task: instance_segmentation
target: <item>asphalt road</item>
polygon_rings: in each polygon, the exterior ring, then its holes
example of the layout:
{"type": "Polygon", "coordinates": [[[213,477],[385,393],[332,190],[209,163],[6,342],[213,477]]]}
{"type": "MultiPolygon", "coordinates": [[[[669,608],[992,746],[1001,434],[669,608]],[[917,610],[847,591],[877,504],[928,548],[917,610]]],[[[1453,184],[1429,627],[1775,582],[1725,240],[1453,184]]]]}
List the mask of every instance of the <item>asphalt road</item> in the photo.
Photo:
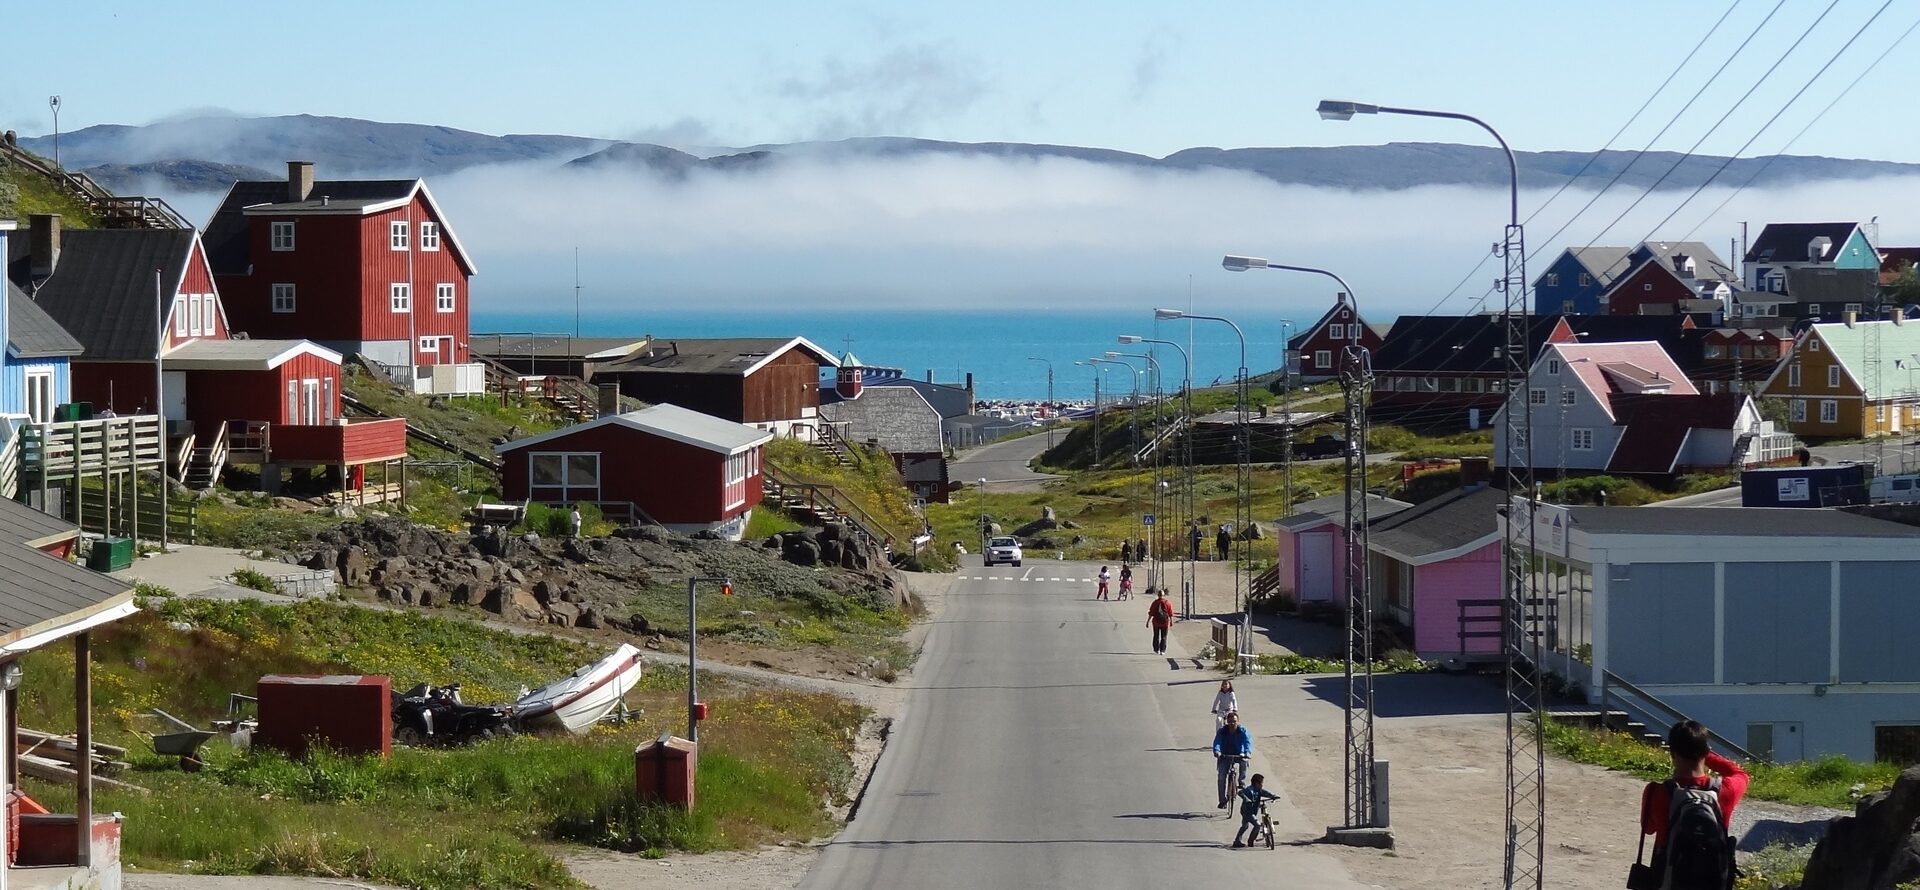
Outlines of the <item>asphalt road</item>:
{"type": "MultiPolygon", "coordinates": [[[[979,479],[986,478],[990,491],[1037,491],[1043,483],[1061,477],[1032,471],[1028,465],[1047,448],[1048,436],[1043,432],[977,447],[959,453],[949,467],[949,478],[970,485],[977,485],[979,479]]],[[[1055,435],[1064,437],[1065,431],[1060,430],[1055,435]]]]}
{"type": "MultiPolygon", "coordinates": [[[[800,887],[941,890],[1026,887],[1117,888],[1177,886],[1358,888],[1338,862],[1304,842],[1321,836],[1325,826],[1309,825],[1286,799],[1284,781],[1267,786],[1284,797],[1270,806],[1282,845],[1277,850],[1227,848],[1239,820],[1215,808],[1208,708],[1217,680],[1184,661],[1151,656],[1143,601],[1096,602],[1090,564],[1034,560],[1025,567],[961,568],[914,672],[907,704],[852,821],[825,850],[800,887]]],[[[1253,768],[1265,769],[1258,750],[1253,768]]]]}

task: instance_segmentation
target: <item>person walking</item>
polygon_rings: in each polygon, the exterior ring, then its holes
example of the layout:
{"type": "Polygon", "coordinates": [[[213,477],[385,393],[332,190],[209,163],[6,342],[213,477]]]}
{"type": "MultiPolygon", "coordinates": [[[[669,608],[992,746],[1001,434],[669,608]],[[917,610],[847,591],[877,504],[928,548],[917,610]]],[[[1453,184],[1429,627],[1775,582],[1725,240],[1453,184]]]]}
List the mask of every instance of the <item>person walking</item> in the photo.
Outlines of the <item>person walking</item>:
{"type": "Polygon", "coordinates": [[[1128,565],[1133,561],[1133,548],[1130,540],[1123,542],[1120,549],[1120,561],[1122,562],[1123,568],[1128,565]]]}
{"type": "Polygon", "coordinates": [[[572,509],[570,519],[573,537],[578,538],[582,536],[583,520],[582,515],[577,506],[572,509]]]}
{"type": "Polygon", "coordinates": [[[1278,795],[1264,789],[1264,774],[1253,774],[1248,785],[1238,790],[1240,800],[1241,824],[1232,844],[1232,848],[1241,848],[1249,844],[1258,843],[1262,835],[1259,820],[1261,808],[1266,801],[1279,799],[1278,795]],[[1248,832],[1249,827],[1253,831],[1243,845],[1241,838],[1248,832]]]}
{"type": "Polygon", "coordinates": [[[1097,599],[1102,600],[1109,600],[1109,584],[1111,576],[1110,572],[1107,566],[1103,565],[1100,569],[1097,578],[1098,583],[1097,592],[1097,599]]]}
{"type": "Polygon", "coordinates": [[[1152,647],[1155,654],[1165,654],[1167,647],[1167,635],[1173,621],[1173,606],[1164,588],[1158,591],[1158,595],[1150,602],[1147,623],[1152,632],[1152,647]]]}
{"type": "Polygon", "coordinates": [[[1229,789],[1229,774],[1237,764],[1243,768],[1249,760],[1253,749],[1251,736],[1247,729],[1240,724],[1237,712],[1229,712],[1223,724],[1217,729],[1213,740],[1212,749],[1216,758],[1218,803],[1218,809],[1228,809],[1231,792],[1237,792],[1237,787],[1229,789]]]}
{"type": "Polygon", "coordinates": [[[1735,845],[1730,833],[1732,815],[1748,788],[1750,777],[1738,764],[1710,750],[1708,730],[1697,721],[1689,720],[1674,725],[1666,739],[1674,771],[1668,780],[1649,783],[1643,791],[1640,820],[1642,850],[1647,835],[1654,835],[1654,851],[1651,866],[1640,865],[1638,856],[1629,877],[1629,887],[1657,890],[1722,890],[1732,886],[1735,845]]]}
{"type": "Polygon", "coordinates": [[[1197,523],[1190,528],[1190,561],[1196,562],[1200,561],[1202,544],[1204,536],[1197,523]]]}
{"type": "Polygon", "coordinates": [[[1213,703],[1211,711],[1214,717],[1217,730],[1224,722],[1226,715],[1237,712],[1237,697],[1231,679],[1223,679],[1213,703]]]}
{"type": "Polygon", "coordinates": [[[1231,542],[1231,536],[1226,525],[1222,523],[1219,527],[1216,537],[1216,544],[1219,561],[1228,561],[1231,542]]]}

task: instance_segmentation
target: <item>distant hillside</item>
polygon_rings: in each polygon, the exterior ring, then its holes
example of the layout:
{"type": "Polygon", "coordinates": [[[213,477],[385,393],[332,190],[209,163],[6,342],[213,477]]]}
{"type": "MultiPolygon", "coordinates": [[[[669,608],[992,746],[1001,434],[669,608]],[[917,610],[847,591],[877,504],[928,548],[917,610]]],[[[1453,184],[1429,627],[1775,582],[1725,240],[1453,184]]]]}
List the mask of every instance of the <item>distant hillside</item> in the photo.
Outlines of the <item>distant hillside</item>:
{"type": "Polygon", "coordinates": [[[223,192],[237,180],[262,180],[284,175],[251,166],[192,160],[170,160],[149,163],[127,164],[104,164],[86,168],[80,171],[117,194],[140,194],[156,181],[165,181],[175,190],[191,192],[223,192]]]}
{"type": "MultiPolygon", "coordinates": [[[[289,159],[315,160],[323,177],[367,175],[432,176],[484,164],[538,161],[580,169],[627,169],[678,178],[696,170],[758,171],[783,158],[835,160],[951,156],[1028,160],[1065,159],[1130,168],[1181,171],[1220,169],[1248,172],[1276,182],[1342,189],[1401,189],[1426,185],[1505,186],[1508,171],[1502,154],[1488,146],[1429,143],[1320,147],[1189,148],[1161,158],[1101,148],[1004,142],[964,143],[901,137],[865,137],[837,141],[758,145],[708,158],[661,145],[556,135],[488,135],[444,127],[298,115],[261,118],[206,117],[134,127],[104,124],[61,135],[61,154],[72,168],[108,167],[114,174],[159,175],[180,190],[207,190],[215,180],[243,174],[221,165],[276,171],[289,159]]],[[[1760,173],[1754,184],[1764,186],[1894,175],[1920,175],[1920,164],[1804,156],[1744,158],[1692,157],[1671,171],[1680,154],[1608,151],[1595,158],[1577,184],[1597,188],[1622,171],[1621,183],[1636,188],[1693,189],[1726,164],[1717,182],[1737,185],[1760,173]]],[[[1519,152],[1523,186],[1552,189],[1566,183],[1592,156],[1578,151],[1519,152]]],[[[39,137],[20,140],[30,150],[50,154],[51,139],[39,137]]]]}

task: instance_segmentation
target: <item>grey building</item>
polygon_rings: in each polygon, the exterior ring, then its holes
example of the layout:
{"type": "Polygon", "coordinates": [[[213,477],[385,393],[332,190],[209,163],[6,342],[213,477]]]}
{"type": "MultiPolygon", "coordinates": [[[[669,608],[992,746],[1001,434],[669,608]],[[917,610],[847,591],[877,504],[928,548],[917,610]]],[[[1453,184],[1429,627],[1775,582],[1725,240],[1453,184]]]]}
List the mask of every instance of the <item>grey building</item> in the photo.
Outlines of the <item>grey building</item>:
{"type": "Polygon", "coordinates": [[[840,436],[853,443],[875,445],[887,451],[915,497],[927,502],[945,503],[948,498],[948,469],[942,434],[942,417],[915,388],[896,386],[861,387],[852,398],[831,392],[818,410],[823,421],[836,426],[840,436]]]}
{"type": "Polygon", "coordinates": [[[1657,701],[1706,725],[1757,755],[1787,761],[1838,754],[1861,761],[1913,750],[1920,740],[1920,613],[1913,606],[1915,577],[1920,577],[1920,528],[1826,509],[1565,507],[1540,505],[1533,536],[1550,605],[1544,617],[1545,663],[1601,704],[1603,688],[1610,691],[1608,706],[1644,713],[1657,701]]]}

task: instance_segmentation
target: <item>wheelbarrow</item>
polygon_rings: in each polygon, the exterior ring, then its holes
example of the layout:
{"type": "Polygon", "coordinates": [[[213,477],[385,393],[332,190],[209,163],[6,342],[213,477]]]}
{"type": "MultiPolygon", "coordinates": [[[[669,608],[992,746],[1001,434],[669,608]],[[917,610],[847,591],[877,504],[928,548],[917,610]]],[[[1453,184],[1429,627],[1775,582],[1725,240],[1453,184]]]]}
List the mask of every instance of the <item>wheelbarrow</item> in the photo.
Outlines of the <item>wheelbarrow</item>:
{"type": "Polygon", "coordinates": [[[172,732],[154,734],[148,742],[156,754],[164,756],[178,756],[183,771],[196,772],[204,765],[198,756],[199,749],[217,733],[198,729],[190,724],[158,708],[154,708],[150,711],[163,722],[172,732]]]}

